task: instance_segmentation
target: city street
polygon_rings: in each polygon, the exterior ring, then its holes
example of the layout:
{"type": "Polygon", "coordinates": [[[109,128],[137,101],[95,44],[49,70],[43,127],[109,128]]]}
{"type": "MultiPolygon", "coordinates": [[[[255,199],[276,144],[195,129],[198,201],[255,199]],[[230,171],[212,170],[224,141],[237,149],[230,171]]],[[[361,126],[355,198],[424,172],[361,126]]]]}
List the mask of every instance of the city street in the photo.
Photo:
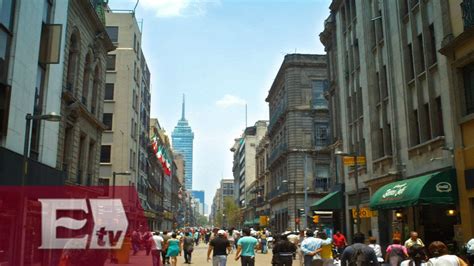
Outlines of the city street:
{"type": "MultiPolygon", "coordinates": [[[[207,247],[203,244],[198,245],[200,246],[195,247],[192,257],[192,264],[197,265],[212,265],[212,261],[207,262],[206,258],[207,254],[207,247]]],[[[130,256],[130,260],[128,264],[115,264],[107,263],[106,266],[119,265],[141,265],[145,266],[147,265],[151,265],[152,256],[146,256],[145,251],[141,251],[135,256],[130,256]]],[[[258,253],[256,259],[256,265],[271,265],[271,261],[272,255],[271,256],[271,250],[266,254],[262,254],[258,253]]],[[[240,265],[240,260],[235,262],[235,250],[228,257],[227,266],[236,266],[240,265]]],[[[178,257],[178,265],[189,265],[184,263],[184,255],[178,257]]]]}

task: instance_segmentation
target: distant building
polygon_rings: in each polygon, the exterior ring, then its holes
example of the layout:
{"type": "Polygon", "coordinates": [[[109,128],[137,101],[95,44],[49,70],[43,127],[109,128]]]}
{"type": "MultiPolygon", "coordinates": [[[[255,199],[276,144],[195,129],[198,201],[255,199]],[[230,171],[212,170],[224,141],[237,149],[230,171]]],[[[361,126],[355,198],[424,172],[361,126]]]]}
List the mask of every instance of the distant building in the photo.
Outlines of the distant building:
{"type": "Polygon", "coordinates": [[[256,122],[254,126],[247,127],[241,137],[236,139],[234,146],[230,149],[234,156],[233,162],[234,186],[234,198],[240,207],[245,212],[244,219],[254,221],[255,217],[255,208],[248,203],[255,197],[253,187],[256,180],[256,163],[255,159],[256,153],[256,148],[261,139],[265,136],[267,129],[268,121],[261,120],[256,122]]]}
{"type": "Polygon", "coordinates": [[[185,117],[185,99],[183,94],[182,112],[182,116],[177,125],[172,133],[172,141],[173,149],[179,153],[183,155],[185,163],[185,182],[184,182],[186,190],[192,190],[193,170],[193,146],[194,134],[185,117]]]}
{"type": "Polygon", "coordinates": [[[203,190],[192,190],[191,193],[193,197],[194,198],[198,201],[200,205],[199,210],[199,212],[203,215],[204,215],[204,211],[205,197],[205,191],[203,190]]]}

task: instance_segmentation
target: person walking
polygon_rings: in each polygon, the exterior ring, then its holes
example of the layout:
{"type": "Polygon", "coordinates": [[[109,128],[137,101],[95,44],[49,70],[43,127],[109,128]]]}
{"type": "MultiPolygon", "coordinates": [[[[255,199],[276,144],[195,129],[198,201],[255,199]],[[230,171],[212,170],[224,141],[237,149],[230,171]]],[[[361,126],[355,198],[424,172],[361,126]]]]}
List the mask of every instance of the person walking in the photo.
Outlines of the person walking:
{"type": "Polygon", "coordinates": [[[426,262],[428,258],[427,258],[424,247],[420,246],[422,245],[415,244],[413,245],[412,245],[408,251],[409,258],[408,259],[401,262],[400,266],[425,266],[429,265],[426,262]]]}
{"type": "Polygon", "coordinates": [[[178,255],[181,256],[180,242],[177,238],[177,234],[176,233],[172,233],[171,239],[168,240],[167,256],[166,254],[166,256],[170,258],[172,266],[177,266],[177,257],[178,255]]]}
{"type": "Polygon", "coordinates": [[[211,251],[213,256],[212,259],[213,266],[226,266],[227,260],[227,256],[231,251],[232,247],[230,242],[225,236],[225,231],[220,229],[217,233],[217,237],[210,241],[208,248],[207,255],[207,260],[209,263],[210,259],[211,251]]]}
{"type": "Polygon", "coordinates": [[[374,251],[377,257],[379,263],[385,262],[384,261],[381,246],[379,244],[378,245],[375,237],[369,237],[369,247],[371,247],[374,251]]]}
{"type": "Polygon", "coordinates": [[[322,261],[321,257],[319,253],[322,249],[321,250],[322,245],[328,245],[332,243],[332,239],[328,238],[324,240],[320,239],[314,237],[314,232],[310,230],[306,230],[306,237],[301,244],[301,250],[304,256],[303,258],[303,262],[304,266],[312,266],[314,260],[317,265],[318,263],[322,265],[322,261]]]}
{"type": "Polygon", "coordinates": [[[347,245],[347,241],[345,236],[338,230],[333,236],[333,241],[336,248],[337,252],[339,255],[343,253],[344,250],[347,245]]]}
{"type": "Polygon", "coordinates": [[[455,255],[449,255],[449,252],[447,247],[443,242],[439,241],[435,241],[430,244],[428,248],[430,256],[430,258],[428,262],[428,265],[433,266],[467,266],[468,264],[463,260],[457,256],[455,255]]]}
{"type": "Polygon", "coordinates": [[[198,230],[195,230],[194,235],[194,239],[196,247],[197,246],[199,245],[200,234],[198,230]]]}
{"type": "Polygon", "coordinates": [[[151,252],[153,243],[152,236],[153,236],[152,232],[148,231],[144,233],[143,237],[143,241],[145,248],[147,257],[148,256],[149,256],[151,252]]]}
{"type": "Polygon", "coordinates": [[[267,249],[267,235],[266,237],[265,233],[262,233],[260,237],[261,251],[262,254],[266,254],[268,252],[267,249]]]}
{"type": "Polygon", "coordinates": [[[474,265],[474,238],[472,238],[467,242],[466,247],[467,258],[468,260],[470,265],[474,265]]]}
{"type": "Polygon", "coordinates": [[[164,241],[163,242],[162,250],[163,264],[170,264],[169,257],[167,256],[168,242],[171,238],[170,233],[169,235],[168,231],[164,231],[162,236],[164,241]]]}
{"type": "Polygon", "coordinates": [[[405,241],[404,245],[408,250],[412,245],[417,244],[423,246],[421,247],[425,247],[425,246],[422,240],[418,237],[418,233],[414,231],[413,231],[411,232],[410,233],[410,237],[409,239],[405,241]]]}
{"type": "Polygon", "coordinates": [[[387,247],[386,252],[385,261],[390,264],[388,265],[395,266],[399,266],[401,262],[407,258],[408,256],[408,252],[406,247],[401,245],[401,242],[399,238],[393,238],[392,240],[392,244],[387,247]]]}
{"type": "Polygon", "coordinates": [[[293,259],[293,255],[296,251],[297,248],[296,245],[289,241],[287,237],[284,235],[278,235],[277,238],[276,236],[277,240],[273,245],[272,250],[273,255],[272,260],[272,265],[277,266],[292,266],[293,259]]]}
{"type": "Polygon", "coordinates": [[[137,229],[132,232],[131,239],[132,244],[133,252],[134,257],[138,252],[140,248],[140,241],[141,243],[140,235],[137,229]]]}
{"type": "MultiPolygon", "coordinates": [[[[320,255],[322,260],[322,264],[320,265],[327,266],[332,266],[334,265],[333,250],[333,245],[331,244],[325,244],[321,246],[321,250],[320,255]]],[[[328,239],[328,237],[326,233],[321,231],[321,232],[318,233],[317,238],[323,240],[328,239]]]]}
{"type": "Polygon", "coordinates": [[[191,264],[192,253],[194,249],[194,240],[191,232],[186,232],[181,242],[182,244],[182,249],[184,253],[185,264],[191,264]]]}
{"type": "Polygon", "coordinates": [[[241,259],[241,265],[244,266],[254,266],[255,264],[255,249],[259,248],[258,242],[256,238],[249,236],[252,234],[251,233],[250,229],[246,228],[242,230],[244,236],[238,240],[237,247],[237,251],[235,257],[236,262],[237,260],[241,259]]]}
{"type": "Polygon", "coordinates": [[[364,244],[365,240],[365,235],[362,233],[356,233],[353,238],[353,244],[345,248],[342,254],[341,259],[340,266],[377,266],[379,265],[377,257],[374,250],[367,245],[364,244]]]}
{"type": "Polygon", "coordinates": [[[164,239],[160,236],[158,232],[154,232],[152,238],[151,236],[152,244],[151,251],[153,263],[153,266],[161,266],[161,255],[164,239]]]}

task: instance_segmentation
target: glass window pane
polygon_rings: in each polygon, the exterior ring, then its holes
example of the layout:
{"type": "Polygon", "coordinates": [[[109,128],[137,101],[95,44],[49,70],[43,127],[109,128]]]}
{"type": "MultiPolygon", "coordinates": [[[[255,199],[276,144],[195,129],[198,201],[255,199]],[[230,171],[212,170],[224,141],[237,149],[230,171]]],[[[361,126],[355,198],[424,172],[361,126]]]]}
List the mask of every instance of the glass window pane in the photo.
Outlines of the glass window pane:
{"type": "Polygon", "coordinates": [[[13,11],[12,9],[14,0],[0,0],[0,23],[4,25],[5,27],[11,31],[12,29],[12,21],[13,11]]]}
{"type": "Polygon", "coordinates": [[[118,27],[116,26],[109,26],[105,28],[107,29],[106,30],[109,36],[113,43],[114,42],[118,42],[118,27]]]}

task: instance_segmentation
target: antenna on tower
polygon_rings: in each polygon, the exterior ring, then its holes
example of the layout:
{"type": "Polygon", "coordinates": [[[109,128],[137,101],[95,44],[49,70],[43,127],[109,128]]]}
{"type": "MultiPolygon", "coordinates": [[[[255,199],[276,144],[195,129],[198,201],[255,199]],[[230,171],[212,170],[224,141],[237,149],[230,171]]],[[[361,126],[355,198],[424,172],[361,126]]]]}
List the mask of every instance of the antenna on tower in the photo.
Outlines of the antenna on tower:
{"type": "Polygon", "coordinates": [[[183,92],[183,96],[182,109],[182,118],[180,119],[185,120],[185,95],[183,92]]]}
{"type": "Polygon", "coordinates": [[[248,124],[247,123],[248,119],[247,121],[248,117],[248,115],[247,102],[245,105],[245,127],[246,129],[248,124]]]}

